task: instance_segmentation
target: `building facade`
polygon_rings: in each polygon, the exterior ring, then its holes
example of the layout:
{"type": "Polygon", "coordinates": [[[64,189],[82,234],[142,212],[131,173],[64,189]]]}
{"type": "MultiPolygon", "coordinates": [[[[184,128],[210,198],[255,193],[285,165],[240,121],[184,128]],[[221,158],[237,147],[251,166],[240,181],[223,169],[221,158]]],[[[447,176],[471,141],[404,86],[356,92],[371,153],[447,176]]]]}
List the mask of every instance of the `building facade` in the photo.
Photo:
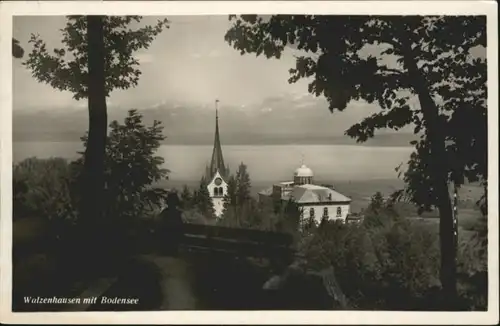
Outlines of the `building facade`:
{"type": "Polygon", "coordinates": [[[323,219],[330,220],[339,220],[345,223],[350,211],[350,207],[351,199],[333,189],[333,187],[327,187],[314,184],[314,175],[312,170],[305,165],[303,165],[295,170],[293,181],[280,182],[265,190],[259,192],[259,201],[264,203],[271,204],[275,203],[276,201],[285,202],[292,200],[298,205],[303,222],[312,220],[319,224],[323,219]]]}
{"type": "Polygon", "coordinates": [[[216,109],[215,133],[213,150],[211,160],[209,165],[207,165],[204,178],[207,182],[207,187],[214,209],[216,217],[220,217],[223,212],[224,197],[227,192],[227,179],[229,176],[229,168],[225,165],[220,140],[219,129],[218,110],[217,105],[219,101],[215,101],[216,109]]]}

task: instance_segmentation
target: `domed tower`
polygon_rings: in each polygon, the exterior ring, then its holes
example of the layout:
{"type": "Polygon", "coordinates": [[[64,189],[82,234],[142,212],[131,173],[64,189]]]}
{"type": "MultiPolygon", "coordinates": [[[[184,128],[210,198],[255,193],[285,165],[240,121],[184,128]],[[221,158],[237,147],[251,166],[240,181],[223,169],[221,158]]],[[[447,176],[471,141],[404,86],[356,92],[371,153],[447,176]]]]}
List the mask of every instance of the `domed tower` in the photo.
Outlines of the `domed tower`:
{"type": "Polygon", "coordinates": [[[313,184],[313,177],[314,175],[312,170],[305,165],[303,163],[302,166],[295,170],[294,177],[294,184],[296,185],[313,184]]]}

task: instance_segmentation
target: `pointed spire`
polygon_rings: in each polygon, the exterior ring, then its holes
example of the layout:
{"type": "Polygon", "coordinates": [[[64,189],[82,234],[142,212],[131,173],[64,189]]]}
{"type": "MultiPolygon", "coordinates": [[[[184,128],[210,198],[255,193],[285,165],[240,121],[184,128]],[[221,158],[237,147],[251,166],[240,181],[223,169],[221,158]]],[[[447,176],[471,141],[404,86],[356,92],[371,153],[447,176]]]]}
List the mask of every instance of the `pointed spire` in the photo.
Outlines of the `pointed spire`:
{"type": "Polygon", "coordinates": [[[218,105],[219,101],[217,98],[215,101],[216,118],[216,125],[218,128],[218,105]]]}
{"type": "Polygon", "coordinates": [[[213,152],[212,155],[208,178],[212,178],[218,170],[223,177],[226,177],[226,167],[224,163],[221,146],[219,133],[218,114],[218,105],[219,101],[217,98],[215,101],[216,118],[215,125],[215,132],[213,152]]]}

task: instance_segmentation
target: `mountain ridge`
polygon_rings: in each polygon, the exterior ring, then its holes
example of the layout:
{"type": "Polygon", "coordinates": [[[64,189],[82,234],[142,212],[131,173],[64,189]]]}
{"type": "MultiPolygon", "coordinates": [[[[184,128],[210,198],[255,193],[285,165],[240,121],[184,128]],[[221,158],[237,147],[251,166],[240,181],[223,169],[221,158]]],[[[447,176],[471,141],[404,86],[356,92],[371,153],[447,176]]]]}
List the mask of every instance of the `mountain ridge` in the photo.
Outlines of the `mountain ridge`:
{"type": "MultiPolygon", "coordinates": [[[[373,106],[366,104],[358,105],[346,111],[355,112],[349,115],[342,112],[332,114],[328,111],[326,100],[308,95],[280,95],[265,99],[260,103],[236,106],[232,105],[221,105],[219,112],[220,135],[224,144],[356,144],[355,140],[344,135],[345,130],[360,120],[359,115],[368,116],[373,110],[373,106]]],[[[137,110],[143,115],[145,124],[149,124],[156,120],[161,121],[164,127],[164,133],[167,137],[164,144],[174,144],[199,145],[212,143],[215,124],[215,109],[207,105],[197,105],[182,103],[170,103],[166,101],[137,110]]],[[[13,110],[13,141],[78,141],[88,128],[88,114],[86,108],[74,108],[63,109],[17,110],[13,110]]],[[[409,146],[409,141],[417,138],[411,133],[403,131],[396,133],[390,130],[380,130],[375,137],[362,145],[393,146],[409,146]]],[[[128,111],[122,107],[110,106],[108,112],[108,122],[115,120],[122,121],[128,111]]]]}

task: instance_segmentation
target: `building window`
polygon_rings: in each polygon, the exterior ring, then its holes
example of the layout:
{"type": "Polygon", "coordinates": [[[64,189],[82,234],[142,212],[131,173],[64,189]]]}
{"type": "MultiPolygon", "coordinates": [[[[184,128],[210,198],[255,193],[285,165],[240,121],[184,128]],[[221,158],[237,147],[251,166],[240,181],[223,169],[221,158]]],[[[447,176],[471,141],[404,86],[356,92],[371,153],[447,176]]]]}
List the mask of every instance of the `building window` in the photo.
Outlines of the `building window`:
{"type": "Polygon", "coordinates": [[[310,218],[314,218],[315,216],[315,212],[314,208],[310,208],[310,214],[309,212],[310,218]]]}
{"type": "Polygon", "coordinates": [[[342,213],[342,211],[341,207],[337,207],[337,209],[336,213],[337,217],[341,217],[342,213]]]}
{"type": "Polygon", "coordinates": [[[332,199],[332,195],[330,192],[328,195],[328,200],[331,201],[332,199]]]}
{"type": "Polygon", "coordinates": [[[222,187],[214,187],[214,196],[216,197],[220,197],[224,195],[223,192],[224,192],[222,187]]]}
{"type": "Polygon", "coordinates": [[[328,217],[328,207],[325,207],[323,211],[323,215],[324,217],[328,217]]]}

